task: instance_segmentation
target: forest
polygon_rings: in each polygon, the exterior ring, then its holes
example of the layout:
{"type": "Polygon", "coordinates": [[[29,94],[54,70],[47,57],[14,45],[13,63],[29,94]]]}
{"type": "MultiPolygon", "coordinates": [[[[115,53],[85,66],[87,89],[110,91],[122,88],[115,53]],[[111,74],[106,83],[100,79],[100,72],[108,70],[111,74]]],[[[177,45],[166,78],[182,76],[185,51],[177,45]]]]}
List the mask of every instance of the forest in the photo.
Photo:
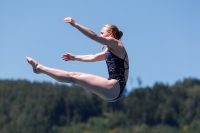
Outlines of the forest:
{"type": "Polygon", "coordinates": [[[127,94],[122,96],[117,102],[106,102],[95,95],[88,92],[76,85],[67,85],[56,83],[55,84],[48,82],[32,82],[25,80],[0,80],[0,133],[200,133],[200,80],[195,78],[185,78],[185,79],[178,81],[172,85],[167,85],[163,83],[157,82],[151,87],[144,87],[136,88],[127,94]]]}

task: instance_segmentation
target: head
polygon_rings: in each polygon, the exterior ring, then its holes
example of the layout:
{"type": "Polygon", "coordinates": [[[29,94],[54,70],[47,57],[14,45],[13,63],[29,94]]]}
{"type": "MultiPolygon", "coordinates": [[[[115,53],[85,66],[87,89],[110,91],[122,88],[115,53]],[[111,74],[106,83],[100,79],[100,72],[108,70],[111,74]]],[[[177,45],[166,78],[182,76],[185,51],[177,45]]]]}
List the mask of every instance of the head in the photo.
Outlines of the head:
{"type": "Polygon", "coordinates": [[[101,32],[101,36],[106,37],[113,37],[118,40],[120,40],[123,34],[123,32],[118,29],[118,27],[112,24],[107,24],[102,28],[101,32]]]}

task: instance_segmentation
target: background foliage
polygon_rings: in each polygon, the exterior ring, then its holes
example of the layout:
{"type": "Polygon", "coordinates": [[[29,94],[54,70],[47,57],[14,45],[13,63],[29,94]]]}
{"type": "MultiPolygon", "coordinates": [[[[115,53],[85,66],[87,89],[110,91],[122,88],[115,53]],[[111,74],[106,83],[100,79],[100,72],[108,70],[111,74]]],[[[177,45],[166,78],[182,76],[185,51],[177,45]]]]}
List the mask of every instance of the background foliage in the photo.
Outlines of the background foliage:
{"type": "Polygon", "coordinates": [[[108,103],[99,98],[95,95],[90,93],[75,85],[69,86],[44,82],[43,83],[35,82],[31,82],[24,80],[0,80],[0,133],[95,133],[156,133],[200,133],[200,80],[191,78],[187,78],[182,81],[178,81],[173,85],[169,86],[162,83],[155,83],[153,87],[138,88],[133,90],[127,96],[123,96],[118,102],[108,103]]]}

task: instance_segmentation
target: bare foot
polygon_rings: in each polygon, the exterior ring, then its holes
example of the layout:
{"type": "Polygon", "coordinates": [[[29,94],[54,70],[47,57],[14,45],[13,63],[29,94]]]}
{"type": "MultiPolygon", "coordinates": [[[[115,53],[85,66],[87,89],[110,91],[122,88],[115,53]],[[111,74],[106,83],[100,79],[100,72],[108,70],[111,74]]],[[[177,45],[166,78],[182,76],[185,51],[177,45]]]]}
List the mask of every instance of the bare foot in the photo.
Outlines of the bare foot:
{"type": "Polygon", "coordinates": [[[42,66],[42,65],[38,63],[38,62],[31,58],[26,56],[26,58],[29,64],[32,66],[34,73],[38,73],[36,74],[41,73],[40,70],[40,69],[42,66]]]}

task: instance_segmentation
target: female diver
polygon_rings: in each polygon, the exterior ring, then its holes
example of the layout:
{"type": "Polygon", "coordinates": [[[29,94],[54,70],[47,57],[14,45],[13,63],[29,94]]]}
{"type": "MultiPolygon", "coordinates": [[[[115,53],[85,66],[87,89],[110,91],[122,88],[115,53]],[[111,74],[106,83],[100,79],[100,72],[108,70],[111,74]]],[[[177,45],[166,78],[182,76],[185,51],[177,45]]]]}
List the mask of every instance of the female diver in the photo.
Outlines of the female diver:
{"type": "Polygon", "coordinates": [[[90,62],[106,60],[108,70],[109,78],[107,79],[103,77],[95,75],[83,73],[84,72],[70,72],[62,70],[51,68],[43,65],[39,63],[35,60],[29,57],[26,57],[27,61],[32,67],[34,72],[38,74],[41,73],[45,74],[60,82],[70,83],[74,83],[87,90],[92,93],[97,95],[103,99],[108,102],[114,102],[120,98],[126,85],[128,79],[129,69],[129,63],[128,56],[126,52],[125,48],[120,40],[123,34],[115,25],[110,24],[104,25],[102,29],[100,35],[98,35],[91,30],[79,24],[73,19],[71,17],[67,17],[63,21],[70,24],[77,29],[86,36],[91,39],[103,45],[106,45],[108,47],[102,52],[98,53],[94,55],[74,55],[70,53],[66,53],[62,55],[62,59],[66,61],[71,61],[75,60],[85,62],[90,62]]]}

